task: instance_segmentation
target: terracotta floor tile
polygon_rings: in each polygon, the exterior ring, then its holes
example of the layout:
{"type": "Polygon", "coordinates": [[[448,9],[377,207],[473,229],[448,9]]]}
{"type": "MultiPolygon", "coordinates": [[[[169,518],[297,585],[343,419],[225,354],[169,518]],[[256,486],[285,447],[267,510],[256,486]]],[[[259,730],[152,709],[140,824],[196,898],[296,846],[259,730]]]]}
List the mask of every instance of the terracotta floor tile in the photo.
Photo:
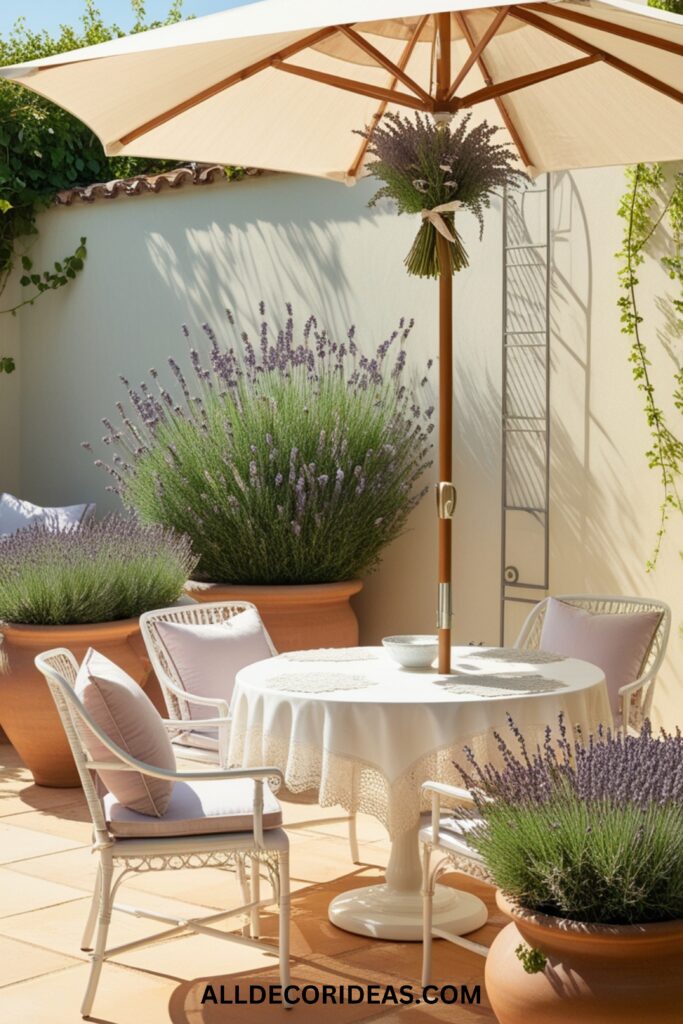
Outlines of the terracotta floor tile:
{"type": "Polygon", "coordinates": [[[232,942],[218,940],[209,936],[195,934],[169,940],[123,954],[115,959],[117,963],[177,981],[192,980],[200,976],[253,971],[271,968],[277,961],[277,951],[274,946],[273,954],[232,942]]]}
{"type": "Polygon", "coordinates": [[[78,841],[26,828],[19,828],[12,824],[8,824],[6,819],[0,822],[0,864],[8,864],[12,862],[26,860],[82,846],[78,841]]]}
{"type": "MultiPolygon", "coordinates": [[[[49,949],[82,960],[88,956],[80,950],[80,943],[91,900],[84,898],[77,901],[0,919],[0,934],[49,949]]],[[[112,917],[107,946],[115,946],[154,934],[172,925],[115,912],[112,917]]],[[[170,900],[150,894],[139,894],[139,898],[126,899],[125,894],[117,897],[118,903],[131,904],[171,916],[200,918],[207,913],[207,909],[179,900],[170,900]]]]}
{"type": "Polygon", "coordinates": [[[78,889],[40,878],[25,876],[6,868],[0,868],[0,931],[7,933],[8,926],[7,919],[12,915],[22,914],[59,904],[63,904],[80,898],[82,894],[78,889]]]}
{"type": "Polygon", "coordinates": [[[96,874],[97,862],[88,845],[75,847],[63,851],[12,863],[11,869],[19,874],[37,877],[71,886],[84,892],[92,892],[96,874]]]}
{"type": "MultiPolygon", "coordinates": [[[[0,935],[0,988],[25,980],[68,967],[78,962],[73,958],[8,938],[0,935]]],[[[3,1001],[2,993],[0,993],[0,1006],[3,1001]]]]}
{"type": "Polygon", "coordinates": [[[21,828],[37,831],[47,835],[60,836],[76,841],[82,844],[90,844],[92,832],[92,823],[84,801],[80,800],[69,804],[61,805],[53,809],[49,808],[45,810],[25,810],[14,814],[3,816],[2,823],[21,828]]]}
{"type": "MultiPolygon", "coordinates": [[[[176,985],[166,979],[143,974],[108,962],[104,965],[90,1021],[96,1024],[169,1024],[168,1006],[176,985]]],[[[89,967],[83,964],[2,990],[2,1024],[81,1024],[80,1005],[87,982],[89,967]]]]}

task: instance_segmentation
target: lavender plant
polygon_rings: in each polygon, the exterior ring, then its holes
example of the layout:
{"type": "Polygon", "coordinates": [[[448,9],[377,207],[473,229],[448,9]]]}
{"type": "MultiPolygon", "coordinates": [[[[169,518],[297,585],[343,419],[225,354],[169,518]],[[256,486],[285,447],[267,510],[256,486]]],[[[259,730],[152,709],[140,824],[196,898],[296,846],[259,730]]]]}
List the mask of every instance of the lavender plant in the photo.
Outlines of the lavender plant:
{"type": "Polygon", "coordinates": [[[243,331],[237,346],[222,346],[209,325],[202,325],[210,346],[208,362],[191,346],[192,388],[176,361],[168,360],[176,386],[170,391],[153,369],[150,382],[128,388],[129,410],[119,403],[120,426],[106,420],[105,442],[116,450],[108,470],[125,505],[136,510],[145,521],[161,523],[190,536],[200,559],[198,576],[206,580],[247,584],[304,584],[346,580],[375,567],[383,547],[404,529],[408,515],[426,491],[414,487],[429,463],[432,407],[425,408],[405,382],[406,343],[412,324],[402,321],[371,358],[360,353],[352,327],[342,341],[336,341],[310,316],[298,341],[290,305],[282,328],[271,330],[261,303],[259,335],[255,342],[243,331]]]}
{"type": "MultiPolygon", "coordinates": [[[[470,210],[478,219],[482,236],[484,209],[489,208],[492,191],[506,187],[516,187],[527,178],[515,165],[516,157],[508,145],[492,142],[499,129],[483,121],[470,128],[471,112],[461,116],[455,127],[436,123],[418,112],[413,119],[394,113],[386,114],[376,127],[357,133],[369,140],[368,151],[374,159],[366,165],[369,173],[385,183],[370,201],[371,207],[382,197],[396,201],[398,213],[417,213],[455,202],[470,210]]],[[[422,277],[438,277],[444,271],[440,265],[437,244],[437,230],[433,222],[427,219],[422,223],[405,263],[410,274],[422,277]]],[[[468,266],[468,258],[461,238],[455,227],[453,211],[444,211],[439,215],[453,240],[448,242],[451,274],[468,266]]]]}
{"type": "Polygon", "coordinates": [[[648,722],[639,736],[626,736],[601,730],[585,744],[570,737],[561,717],[557,737],[548,727],[543,745],[531,753],[515,724],[509,720],[519,750],[516,754],[502,737],[497,737],[503,768],[478,764],[471,750],[466,748],[467,765],[459,768],[467,786],[473,790],[481,823],[470,835],[472,845],[482,854],[496,883],[506,895],[523,908],[589,923],[632,924],[683,918],[683,735],[654,735],[648,722]]]}
{"type": "Polygon", "coordinates": [[[197,562],[188,539],[160,526],[142,525],[127,517],[112,515],[102,520],[56,531],[41,525],[31,526],[0,540],[0,622],[40,625],[63,625],[106,622],[133,617],[153,608],[166,606],[178,599],[197,562]]]}

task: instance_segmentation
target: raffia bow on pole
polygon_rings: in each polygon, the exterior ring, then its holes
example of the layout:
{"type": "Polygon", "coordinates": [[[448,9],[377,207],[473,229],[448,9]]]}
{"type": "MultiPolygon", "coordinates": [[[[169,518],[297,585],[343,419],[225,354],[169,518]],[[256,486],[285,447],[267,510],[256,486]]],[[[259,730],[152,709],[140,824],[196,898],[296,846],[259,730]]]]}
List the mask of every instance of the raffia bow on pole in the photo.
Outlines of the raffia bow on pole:
{"type": "Polygon", "coordinates": [[[439,233],[450,242],[456,244],[456,236],[451,232],[445,219],[442,214],[450,212],[453,213],[464,205],[458,201],[453,201],[437,205],[431,209],[426,208],[421,211],[422,220],[430,222],[439,233]]]}
{"type": "Polygon", "coordinates": [[[412,247],[405,260],[409,274],[422,277],[439,277],[443,270],[438,254],[437,235],[441,235],[447,241],[452,274],[468,266],[467,254],[462,241],[454,226],[454,213],[465,204],[455,199],[420,211],[422,223],[412,247]]]}

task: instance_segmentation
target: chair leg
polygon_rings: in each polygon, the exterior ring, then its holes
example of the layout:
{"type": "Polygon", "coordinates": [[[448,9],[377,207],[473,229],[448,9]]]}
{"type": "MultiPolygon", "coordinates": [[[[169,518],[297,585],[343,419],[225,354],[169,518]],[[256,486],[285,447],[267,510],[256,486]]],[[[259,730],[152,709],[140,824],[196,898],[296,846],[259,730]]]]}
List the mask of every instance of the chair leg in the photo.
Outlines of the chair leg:
{"type": "Polygon", "coordinates": [[[97,918],[101,899],[102,874],[101,863],[98,863],[96,879],[89,912],[81,941],[81,950],[85,952],[92,952],[92,939],[97,918]]]}
{"type": "Polygon", "coordinates": [[[434,885],[434,876],[430,873],[431,851],[429,847],[425,845],[423,851],[423,877],[422,884],[423,906],[423,950],[422,973],[422,985],[426,986],[430,982],[432,966],[432,920],[434,885]]]}
{"type": "Polygon", "coordinates": [[[349,816],[349,824],[348,828],[349,836],[349,841],[351,857],[353,864],[359,864],[360,862],[357,833],[357,821],[356,814],[354,813],[349,816]]]}
{"type": "Polygon", "coordinates": [[[112,904],[111,886],[113,873],[113,866],[110,858],[103,855],[101,860],[100,871],[100,896],[98,910],[98,924],[94,950],[91,956],[91,965],[89,978],[81,1009],[82,1017],[88,1017],[93,1004],[102,968],[107,936],[111,918],[112,904]]]}
{"type": "MultiPolygon", "coordinates": [[[[280,853],[278,858],[279,878],[279,960],[280,980],[284,991],[291,983],[290,962],[290,889],[289,866],[289,853],[280,853]]],[[[289,1010],[293,1004],[286,1004],[289,1010]]]]}
{"type": "MultiPolygon", "coordinates": [[[[245,906],[251,902],[250,888],[245,867],[245,863],[242,856],[238,856],[236,867],[236,874],[240,887],[243,901],[245,906]]],[[[242,934],[246,936],[250,934],[250,924],[247,923],[245,914],[245,922],[242,928],[242,934]]]]}
{"type": "MultiPolygon", "coordinates": [[[[252,857],[250,878],[251,886],[251,903],[260,900],[260,865],[257,857],[252,857]]],[[[251,909],[251,936],[254,940],[260,938],[260,908],[256,906],[251,909]]]]}

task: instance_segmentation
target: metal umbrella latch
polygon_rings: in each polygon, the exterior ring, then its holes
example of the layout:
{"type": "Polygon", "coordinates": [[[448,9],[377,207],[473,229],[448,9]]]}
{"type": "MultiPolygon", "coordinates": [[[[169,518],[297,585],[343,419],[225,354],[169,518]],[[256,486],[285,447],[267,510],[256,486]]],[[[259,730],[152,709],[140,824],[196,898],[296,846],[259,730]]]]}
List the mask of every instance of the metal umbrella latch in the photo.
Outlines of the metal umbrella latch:
{"type": "Polygon", "coordinates": [[[452,482],[442,482],[437,483],[436,490],[436,494],[438,515],[440,519],[453,519],[457,501],[457,494],[455,486],[452,482]]]}

